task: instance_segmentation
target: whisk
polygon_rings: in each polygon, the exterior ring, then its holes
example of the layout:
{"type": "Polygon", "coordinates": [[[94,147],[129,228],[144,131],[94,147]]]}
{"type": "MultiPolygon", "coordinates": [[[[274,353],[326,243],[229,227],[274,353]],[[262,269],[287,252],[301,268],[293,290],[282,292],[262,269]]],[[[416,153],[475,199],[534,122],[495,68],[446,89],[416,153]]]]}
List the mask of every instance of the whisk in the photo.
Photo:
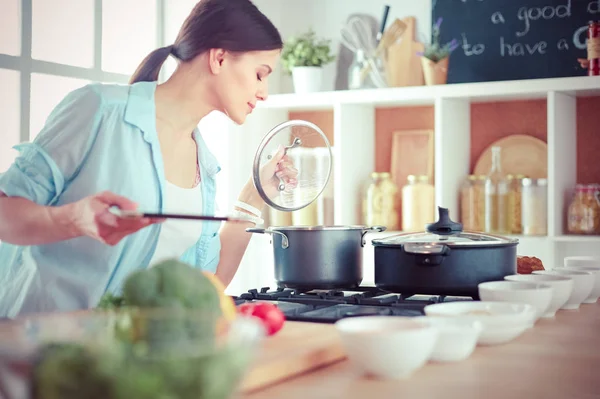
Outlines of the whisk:
{"type": "Polygon", "coordinates": [[[377,67],[373,55],[375,52],[375,44],[369,27],[364,21],[356,17],[352,17],[341,30],[341,40],[342,44],[355,53],[361,50],[363,51],[366,57],[366,61],[370,68],[370,75],[375,85],[380,88],[388,86],[380,71],[377,67]]]}

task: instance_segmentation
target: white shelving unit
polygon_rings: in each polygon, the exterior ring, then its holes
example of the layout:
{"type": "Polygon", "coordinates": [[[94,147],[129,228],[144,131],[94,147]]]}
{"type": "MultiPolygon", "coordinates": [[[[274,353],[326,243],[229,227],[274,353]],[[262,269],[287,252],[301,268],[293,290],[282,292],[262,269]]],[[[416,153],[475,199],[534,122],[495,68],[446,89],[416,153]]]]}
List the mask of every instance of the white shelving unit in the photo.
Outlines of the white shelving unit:
{"type": "MultiPolygon", "coordinates": [[[[543,99],[547,102],[548,186],[548,237],[520,237],[519,254],[539,256],[549,268],[554,267],[555,260],[572,253],[600,255],[600,237],[567,236],[563,234],[566,211],[576,179],[576,117],[577,113],[576,98],[584,96],[600,96],[600,77],[572,77],[560,78],[380,89],[273,95],[257,107],[241,130],[242,148],[251,148],[269,128],[288,119],[288,111],[332,110],[334,114],[334,219],[336,224],[357,224],[361,222],[359,210],[360,190],[375,167],[375,108],[433,105],[435,118],[435,205],[448,208],[452,218],[458,219],[458,197],[459,187],[469,172],[471,122],[470,113],[472,103],[543,99]]],[[[365,281],[372,281],[372,247],[365,252],[365,281]]],[[[263,261],[256,258],[255,270],[272,274],[272,264],[266,267],[257,265],[263,261]]],[[[268,245],[268,240],[261,240],[261,245],[268,245]]],[[[267,275],[265,282],[271,281],[272,275],[267,275]]],[[[388,235],[394,232],[386,232],[378,235],[388,235]]],[[[265,250],[272,251],[269,245],[265,250]]]]}

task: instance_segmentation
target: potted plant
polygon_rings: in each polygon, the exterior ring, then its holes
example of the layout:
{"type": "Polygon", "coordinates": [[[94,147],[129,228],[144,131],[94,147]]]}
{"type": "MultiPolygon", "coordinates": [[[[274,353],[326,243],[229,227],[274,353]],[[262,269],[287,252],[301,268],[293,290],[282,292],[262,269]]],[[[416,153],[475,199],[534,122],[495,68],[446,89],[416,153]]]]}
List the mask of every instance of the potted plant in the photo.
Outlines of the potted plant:
{"type": "Polygon", "coordinates": [[[314,31],[311,28],[309,31],[297,36],[290,37],[285,43],[282,51],[281,60],[285,71],[292,76],[295,92],[300,93],[315,92],[321,90],[322,82],[323,66],[335,59],[330,53],[330,40],[318,39],[314,31]]]}
{"type": "Polygon", "coordinates": [[[432,29],[432,39],[431,44],[425,46],[424,52],[419,54],[421,57],[425,82],[428,85],[445,84],[447,80],[447,74],[450,54],[460,45],[456,39],[442,45],[440,42],[440,27],[442,22],[442,18],[439,18],[433,26],[432,29]]]}

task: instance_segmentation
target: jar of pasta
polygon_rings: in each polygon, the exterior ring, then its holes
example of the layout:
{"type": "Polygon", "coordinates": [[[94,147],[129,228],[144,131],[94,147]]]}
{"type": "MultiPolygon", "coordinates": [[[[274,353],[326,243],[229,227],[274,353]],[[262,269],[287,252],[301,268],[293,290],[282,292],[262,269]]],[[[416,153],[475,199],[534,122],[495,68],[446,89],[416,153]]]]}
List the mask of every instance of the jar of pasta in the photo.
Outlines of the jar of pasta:
{"type": "Polygon", "coordinates": [[[590,232],[586,234],[600,234],[600,203],[598,199],[597,192],[597,186],[592,184],[585,187],[585,198],[584,202],[588,209],[588,215],[590,232]]]}
{"type": "Polygon", "coordinates": [[[483,181],[478,175],[468,175],[461,188],[461,193],[460,197],[461,205],[461,217],[464,230],[479,231],[483,231],[483,221],[484,189],[483,181]]]}
{"type": "Polygon", "coordinates": [[[366,192],[363,202],[363,213],[364,223],[369,226],[379,225],[386,226],[387,230],[399,230],[398,215],[398,188],[391,178],[390,172],[373,172],[371,175],[371,180],[366,192]]]}
{"type": "Polygon", "coordinates": [[[525,178],[525,175],[508,175],[507,178],[509,187],[506,207],[507,223],[506,221],[507,231],[511,234],[520,234],[523,232],[522,219],[522,183],[525,178]]]}
{"type": "Polygon", "coordinates": [[[525,235],[547,235],[547,211],[548,207],[547,194],[547,179],[522,178],[521,181],[521,207],[522,233],[525,235]]]}
{"type": "Polygon", "coordinates": [[[593,187],[578,184],[575,188],[575,195],[568,209],[568,233],[573,234],[597,234],[596,229],[599,223],[598,219],[600,215],[600,211],[597,197],[595,197],[593,187]]]}
{"type": "Polygon", "coordinates": [[[402,189],[402,230],[406,232],[424,231],[426,224],[435,222],[434,191],[434,187],[429,181],[428,176],[421,176],[409,175],[407,184],[402,189]]]}

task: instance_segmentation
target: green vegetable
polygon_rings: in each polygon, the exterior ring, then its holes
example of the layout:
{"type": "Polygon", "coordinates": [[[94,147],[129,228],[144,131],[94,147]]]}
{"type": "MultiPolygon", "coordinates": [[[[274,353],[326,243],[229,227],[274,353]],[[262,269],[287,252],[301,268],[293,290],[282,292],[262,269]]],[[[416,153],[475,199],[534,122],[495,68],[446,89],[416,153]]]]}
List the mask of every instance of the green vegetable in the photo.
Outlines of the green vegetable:
{"type": "Polygon", "coordinates": [[[111,293],[105,293],[102,297],[97,307],[104,310],[121,308],[125,306],[125,302],[123,297],[115,295],[111,293]]]}
{"type": "Polygon", "coordinates": [[[98,303],[98,308],[105,309],[119,308],[123,306],[145,308],[168,307],[182,307],[190,309],[204,309],[210,312],[220,312],[220,298],[216,288],[202,271],[176,259],[171,259],[162,262],[151,268],[134,271],[126,278],[123,288],[123,295],[119,296],[109,293],[105,294],[98,303]]]}
{"type": "Polygon", "coordinates": [[[123,295],[105,294],[97,308],[108,310],[121,309],[107,316],[107,329],[113,339],[106,342],[89,342],[78,344],[51,344],[41,349],[39,361],[34,364],[32,379],[33,399],[205,399],[225,399],[230,397],[248,364],[251,349],[216,343],[217,321],[221,315],[220,292],[203,272],[177,260],[167,260],[151,268],[132,272],[123,284],[123,295]]]}
{"type": "Polygon", "coordinates": [[[66,399],[71,398],[104,399],[115,397],[115,391],[112,382],[112,373],[108,357],[99,352],[95,353],[91,350],[76,344],[67,343],[49,344],[42,348],[34,365],[32,379],[32,399],[66,399]]]}
{"type": "Polygon", "coordinates": [[[159,357],[136,354],[125,349],[102,352],[74,344],[52,344],[42,350],[43,355],[34,369],[32,399],[219,399],[227,399],[233,394],[249,362],[250,348],[229,348],[225,347],[218,351],[197,356],[177,354],[165,354],[159,357]]]}

